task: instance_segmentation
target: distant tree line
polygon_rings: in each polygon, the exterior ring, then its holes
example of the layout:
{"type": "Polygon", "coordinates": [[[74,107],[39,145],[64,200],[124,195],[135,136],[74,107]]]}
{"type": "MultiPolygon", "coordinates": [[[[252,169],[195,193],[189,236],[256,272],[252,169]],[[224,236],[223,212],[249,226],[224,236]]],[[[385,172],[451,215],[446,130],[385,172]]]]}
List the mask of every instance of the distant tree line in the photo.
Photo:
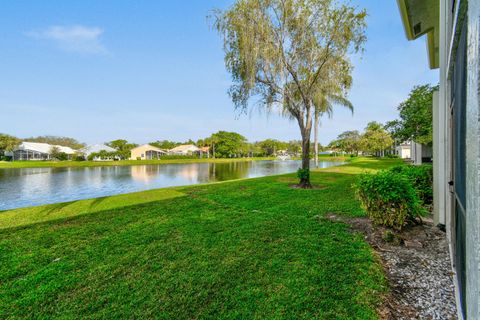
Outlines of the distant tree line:
{"type": "MultiPolygon", "coordinates": [[[[283,141],[275,139],[267,139],[250,143],[245,136],[235,132],[219,131],[196,141],[191,139],[184,141],[156,140],[148,144],[165,150],[169,150],[180,145],[190,144],[199,147],[208,147],[208,155],[213,158],[267,157],[275,157],[280,155],[301,156],[302,150],[302,140],[283,141]]],[[[360,151],[368,153],[378,153],[388,149],[393,144],[391,136],[384,125],[374,122],[370,122],[362,135],[357,131],[345,131],[327,146],[319,145],[319,151],[332,150],[345,152],[351,154],[356,154],[360,151]]],[[[70,147],[77,150],[82,148],[86,145],[73,138],[66,137],[44,136],[22,139],[6,134],[0,134],[0,156],[6,151],[12,151],[23,141],[40,142],[70,147]]],[[[139,145],[124,139],[115,139],[104,144],[116,150],[112,152],[104,150],[90,154],[87,159],[80,153],[69,158],[74,160],[91,160],[97,157],[105,159],[129,159],[131,150],[139,145]]],[[[54,146],[50,152],[52,158],[59,160],[65,160],[69,157],[54,146]]],[[[310,149],[313,154],[313,142],[310,149]]]]}
{"type": "Polygon", "coordinates": [[[184,142],[180,142],[167,140],[159,140],[148,144],[166,150],[171,149],[180,145],[192,144],[198,147],[208,147],[210,155],[214,158],[227,158],[250,157],[266,157],[275,156],[281,153],[297,154],[301,153],[301,141],[297,140],[293,140],[287,142],[274,139],[269,139],[253,142],[248,142],[247,138],[240,134],[235,132],[219,131],[207,137],[194,141],[190,139],[184,142]]]}
{"type": "MultiPolygon", "coordinates": [[[[151,145],[165,150],[169,150],[180,145],[185,145],[190,144],[199,147],[208,147],[209,156],[216,158],[261,157],[270,157],[282,154],[299,155],[302,151],[302,142],[298,140],[284,141],[273,139],[267,139],[260,141],[252,142],[248,142],[247,138],[237,132],[219,131],[207,137],[195,141],[191,139],[184,141],[157,140],[149,143],[151,145]]],[[[130,151],[139,145],[124,139],[117,139],[109,141],[104,144],[116,150],[111,152],[104,150],[90,154],[87,159],[80,152],[70,158],[56,147],[52,147],[50,151],[51,157],[58,160],[75,159],[73,160],[91,160],[97,157],[105,159],[126,159],[130,158],[130,151]]],[[[11,151],[18,147],[22,141],[32,142],[47,143],[53,145],[66,146],[79,151],[87,145],[73,138],[58,136],[40,136],[23,139],[6,134],[0,134],[0,156],[3,156],[4,152],[11,151]]]]}
{"type": "Polygon", "coordinates": [[[391,150],[394,143],[394,141],[390,133],[386,130],[385,126],[377,122],[369,122],[363,133],[360,133],[356,130],[352,131],[346,131],[342,133],[334,140],[329,144],[329,148],[337,151],[341,151],[350,154],[358,155],[360,151],[367,154],[378,155],[385,156],[385,152],[391,150]]]}
{"type": "Polygon", "coordinates": [[[46,136],[42,136],[32,137],[24,139],[21,140],[23,141],[34,142],[51,144],[52,145],[58,145],[72,148],[73,149],[77,150],[82,148],[85,147],[85,144],[80,142],[73,138],[58,136],[52,136],[48,135],[46,136]]]}

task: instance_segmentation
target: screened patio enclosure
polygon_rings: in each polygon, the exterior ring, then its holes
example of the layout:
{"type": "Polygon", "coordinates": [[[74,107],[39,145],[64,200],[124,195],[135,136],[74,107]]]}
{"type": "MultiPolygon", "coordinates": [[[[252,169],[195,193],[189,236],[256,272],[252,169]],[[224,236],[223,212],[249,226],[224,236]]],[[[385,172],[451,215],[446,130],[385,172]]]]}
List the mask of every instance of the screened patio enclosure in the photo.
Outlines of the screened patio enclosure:
{"type": "Polygon", "coordinates": [[[38,160],[50,160],[50,156],[48,153],[44,153],[32,150],[15,150],[13,153],[13,160],[16,161],[38,160]]]}
{"type": "Polygon", "coordinates": [[[156,160],[160,159],[161,155],[165,153],[163,153],[153,150],[147,150],[145,154],[145,159],[148,160],[156,160]]]}

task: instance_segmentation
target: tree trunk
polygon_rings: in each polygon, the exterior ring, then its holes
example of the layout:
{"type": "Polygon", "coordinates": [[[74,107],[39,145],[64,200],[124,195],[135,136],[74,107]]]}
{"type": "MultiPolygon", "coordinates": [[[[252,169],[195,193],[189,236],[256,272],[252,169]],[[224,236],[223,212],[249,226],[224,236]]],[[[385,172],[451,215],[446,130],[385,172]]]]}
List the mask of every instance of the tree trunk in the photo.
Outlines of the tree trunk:
{"type": "Polygon", "coordinates": [[[302,140],[302,170],[308,172],[308,175],[301,178],[299,183],[299,187],[306,189],[312,188],[312,186],[310,182],[310,133],[311,128],[309,129],[305,129],[301,130],[302,140]]]}
{"type": "Polygon", "coordinates": [[[315,167],[318,168],[318,152],[319,154],[318,145],[318,130],[319,122],[319,112],[315,111],[314,126],[314,155],[315,167]]]}

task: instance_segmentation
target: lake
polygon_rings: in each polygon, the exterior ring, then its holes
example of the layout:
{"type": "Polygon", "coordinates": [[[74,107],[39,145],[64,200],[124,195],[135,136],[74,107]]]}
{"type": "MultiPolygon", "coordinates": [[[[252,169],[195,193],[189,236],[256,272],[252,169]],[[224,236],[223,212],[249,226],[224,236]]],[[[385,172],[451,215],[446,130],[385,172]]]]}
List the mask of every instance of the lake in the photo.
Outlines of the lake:
{"type": "MultiPolygon", "coordinates": [[[[75,168],[30,168],[0,169],[0,210],[85,199],[166,187],[188,185],[245,178],[250,178],[294,172],[301,166],[301,162],[294,160],[267,160],[265,161],[250,161],[214,163],[163,164],[157,165],[114,166],[75,168]]],[[[343,162],[321,161],[319,167],[324,168],[343,164],[343,162]]]]}

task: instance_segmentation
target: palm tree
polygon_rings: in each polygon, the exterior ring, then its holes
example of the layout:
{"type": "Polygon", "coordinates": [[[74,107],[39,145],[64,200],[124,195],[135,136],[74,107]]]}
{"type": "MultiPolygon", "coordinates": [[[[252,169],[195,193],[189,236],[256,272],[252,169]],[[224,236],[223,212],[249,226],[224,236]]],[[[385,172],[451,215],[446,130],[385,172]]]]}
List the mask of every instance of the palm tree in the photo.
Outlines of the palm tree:
{"type": "MultiPolygon", "coordinates": [[[[354,109],[353,105],[346,97],[346,92],[351,88],[352,79],[349,73],[344,72],[340,72],[334,75],[338,76],[335,78],[329,75],[324,76],[327,80],[317,87],[317,89],[313,96],[312,104],[314,107],[314,114],[313,118],[314,122],[313,126],[314,132],[314,157],[315,167],[318,167],[318,131],[321,116],[326,114],[331,118],[333,115],[333,109],[335,105],[346,107],[353,113],[354,109]]],[[[280,111],[281,115],[295,121],[295,117],[292,115],[287,107],[284,106],[280,111]]],[[[295,89],[295,87],[287,85],[285,89],[294,92],[293,97],[295,99],[300,99],[299,94],[295,89]]],[[[345,65],[341,63],[333,68],[341,69],[346,66],[345,65]]]]}
{"type": "Polygon", "coordinates": [[[348,108],[353,114],[354,108],[352,103],[346,98],[341,94],[337,95],[332,93],[328,94],[321,94],[317,95],[315,100],[313,103],[315,107],[314,120],[314,157],[315,167],[318,167],[318,130],[320,123],[320,117],[325,114],[332,118],[333,113],[333,109],[334,105],[342,106],[348,108]]]}

